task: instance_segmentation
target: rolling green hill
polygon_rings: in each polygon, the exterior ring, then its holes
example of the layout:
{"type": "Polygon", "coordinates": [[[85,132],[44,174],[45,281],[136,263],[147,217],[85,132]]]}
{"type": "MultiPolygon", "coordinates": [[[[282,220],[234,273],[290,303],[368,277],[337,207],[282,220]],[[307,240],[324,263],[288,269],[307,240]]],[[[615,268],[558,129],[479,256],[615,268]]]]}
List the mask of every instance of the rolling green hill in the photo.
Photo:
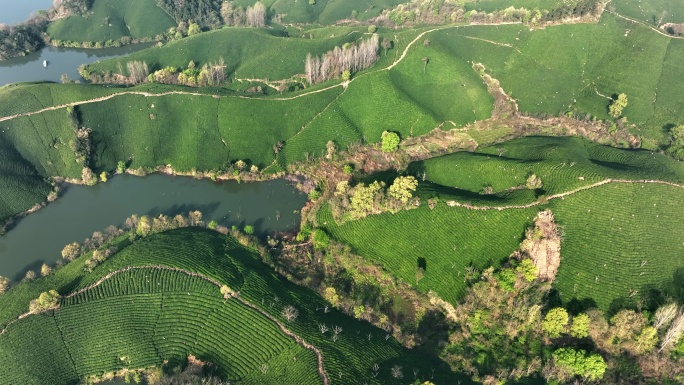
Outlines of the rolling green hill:
{"type": "Polygon", "coordinates": [[[532,114],[558,115],[572,112],[577,118],[593,117],[609,120],[608,110],[609,98],[620,93],[626,93],[630,102],[623,113],[629,122],[638,126],[634,133],[646,137],[646,147],[656,148],[652,140],[665,144],[669,126],[683,123],[684,119],[676,105],[681,76],[684,41],[660,35],[645,26],[624,20],[610,14],[604,14],[599,24],[560,25],[539,30],[531,30],[527,27],[511,25],[445,29],[427,35],[433,43],[437,42],[450,49],[450,54],[468,61],[483,63],[492,76],[500,80],[502,86],[518,103],[521,111],[532,114]]]}
{"type": "Polygon", "coordinates": [[[105,42],[109,40],[118,40],[126,36],[133,38],[153,38],[157,35],[165,33],[170,27],[174,27],[176,23],[169,15],[156,5],[155,0],[95,0],[87,13],[83,16],[77,15],[57,20],[50,24],[47,32],[52,39],[64,41],[83,42],[105,42]]]}
{"type": "Polygon", "coordinates": [[[412,383],[413,377],[406,374],[403,380],[392,378],[389,370],[395,365],[401,366],[405,373],[413,369],[420,369],[419,379],[432,377],[440,384],[467,380],[450,372],[441,361],[420,355],[419,351],[403,349],[394,339],[385,339],[385,332],[333,310],[327,313],[320,310],[326,302],[313,292],[290,283],[266,266],[254,252],[241,246],[233,239],[208,230],[189,228],[149,236],[123,249],[88,274],[82,272],[83,258],[68,265],[51,276],[21,285],[1,297],[0,319],[3,325],[26,309],[28,300],[49,287],[66,294],[93,284],[108,273],[132,266],[141,268],[121,272],[107,278],[95,287],[61,301],[61,309],[27,317],[9,326],[6,333],[0,336],[0,356],[10,364],[0,374],[1,382],[42,383],[69,383],[90,374],[97,374],[117,369],[160,365],[165,358],[175,363],[189,354],[217,363],[222,376],[245,383],[321,383],[316,371],[316,358],[312,350],[305,349],[283,333],[271,319],[276,320],[321,351],[325,370],[332,384],[392,383],[401,384],[412,383]],[[223,299],[217,286],[202,277],[227,285],[239,293],[239,299],[223,299]],[[289,322],[281,316],[282,309],[290,304],[300,310],[297,319],[289,322]],[[334,325],[343,329],[336,341],[331,338],[334,325]],[[324,334],[319,331],[319,324],[326,324],[331,329],[324,334]],[[161,270],[149,266],[162,266],[181,270],[161,270]],[[32,348],[37,341],[42,341],[41,349],[32,348]],[[33,370],[32,364],[41,366],[42,370],[33,370]]]}

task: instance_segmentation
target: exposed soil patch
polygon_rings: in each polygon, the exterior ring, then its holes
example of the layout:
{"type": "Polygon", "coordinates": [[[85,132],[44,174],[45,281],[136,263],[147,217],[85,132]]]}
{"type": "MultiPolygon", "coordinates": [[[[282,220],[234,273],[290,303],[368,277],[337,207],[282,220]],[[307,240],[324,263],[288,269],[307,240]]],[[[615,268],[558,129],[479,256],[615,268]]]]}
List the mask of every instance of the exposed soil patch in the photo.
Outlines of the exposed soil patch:
{"type": "Polygon", "coordinates": [[[527,230],[526,237],[521,246],[521,254],[530,258],[534,263],[538,270],[540,279],[551,282],[555,280],[560,263],[561,237],[557,226],[555,222],[553,213],[549,210],[545,210],[538,213],[534,220],[534,227],[527,230]]]}

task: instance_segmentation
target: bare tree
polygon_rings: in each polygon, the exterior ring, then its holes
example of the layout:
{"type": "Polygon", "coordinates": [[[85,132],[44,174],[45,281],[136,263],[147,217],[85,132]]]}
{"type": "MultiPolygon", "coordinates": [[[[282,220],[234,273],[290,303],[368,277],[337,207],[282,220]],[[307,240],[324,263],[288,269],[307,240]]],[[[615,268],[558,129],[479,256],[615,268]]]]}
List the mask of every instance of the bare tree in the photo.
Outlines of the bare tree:
{"type": "Polygon", "coordinates": [[[684,332],[684,311],[680,311],[678,315],[674,319],[670,327],[662,338],[661,343],[660,351],[667,349],[668,350],[678,343],[679,340],[684,332]]]}
{"type": "Polygon", "coordinates": [[[386,37],[384,37],[382,41],[382,48],[383,48],[385,52],[385,56],[387,56],[387,51],[392,47],[392,43],[390,39],[386,37]]]}
{"type": "Polygon", "coordinates": [[[399,379],[403,378],[403,376],[402,367],[397,365],[396,365],[391,368],[391,374],[394,378],[399,379]]]}
{"type": "Polygon", "coordinates": [[[10,279],[6,277],[0,276],[0,294],[4,294],[7,290],[9,288],[10,280],[10,279]]]}
{"type": "Polygon", "coordinates": [[[127,69],[129,74],[129,78],[132,84],[137,84],[143,83],[149,74],[149,69],[147,63],[143,61],[132,61],[127,63],[127,69]]]}
{"type": "Polygon", "coordinates": [[[653,325],[656,329],[660,329],[664,327],[667,327],[677,314],[678,307],[674,302],[670,304],[661,306],[656,311],[654,317],[653,325]]]}
{"type": "Polygon", "coordinates": [[[295,320],[298,316],[299,313],[297,309],[293,306],[287,306],[283,309],[282,314],[282,316],[287,320],[291,322],[295,320]]]}
{"type": "Polygon", "coordinates": [[[265,26],[266,14],[266,8],[262,2],[258,1],[251,7],[247,7],[246,13],[247,25],[254,27],[261,27],[265,26]]]}
{"type": "Polygon", "coordinates": [[[339,77],[346,71],[352,73],[371,67],[378,59],[379,37],[375,34],[368,39],[362,41],[358,44],[345,44],[342,48],[338,46],[319,57],[308,54],[305,60],[305,68],[306,80],[311,85],[339,77]]]}
{"type": "Polygon", "coordinates": [[[324,334],[330,329],[324,324],[319,324],[318,327],[321,333],[324,334]]]}
{"type": "Polygon", "coordinates": [[[339,334],[343,331],[342,327],[340,327],[336,325],[336,326],[333,327],[333,330],[334,334],[339,334]]]}

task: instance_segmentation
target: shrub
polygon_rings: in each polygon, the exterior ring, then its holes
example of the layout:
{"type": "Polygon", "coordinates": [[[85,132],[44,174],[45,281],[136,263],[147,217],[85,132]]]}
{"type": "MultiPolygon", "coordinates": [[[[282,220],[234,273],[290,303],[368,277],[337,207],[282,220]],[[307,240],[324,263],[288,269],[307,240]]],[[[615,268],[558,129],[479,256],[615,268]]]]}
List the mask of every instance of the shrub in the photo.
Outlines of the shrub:
{"type": "Polygon", "coordinates": [[[311,201],[314,201],[320,198],[321,196],[321,191],[317,189],[313,189],[315,190],[310,191],[308,195],[308,196],[311,201]]]}
{"type": "Polygon", "coordinates": [[[207,224],[207,228],[214,230],[217,228],[218,224],[216,221],[212,220],[207,224]]]}
{"type": "Polygon", "coordinates": [[[10,279],[6,277],[0,276],[0,294],[4,294],[7,290],[9,288],[10,280],[10,279]]]}
{"type": "Polygon", "coordinates": [[[45,277],[51,274],[52,273],[52,269],[49,265],[45,264],[43,264],[41,268],[41,276],[44,277],[45,277]]]}
{"type": "Polygon", "coordinates": [[[246,234],[250,235],[254,234],[254,227],[251,225],[246,225],[244,228],[245,235],[246,234]]]}
{"type": "Polygon", "coordinates": [[[327,248],[329,244],[330,239],[328,234],[323,230],[322,229],[318,229],[314,231],[313,240],[312,239],[313,245],[315,250],[323,250],[327,248]]]}
{"type": "Polygon", "coordinates": [[[368,32],[371,33],[375,33],[377,31],[377,27],[374,25],[370,25],[368,28],[368,32]]]}
{"type": "Polygon", "coordinates": [[[382,151],[387,153],[397,151],[400,140],[399,135],[396,133],[388,131],[384,131],[381,136],[382,142],[382,151]]]}
{"type": "Polygon", "coordinates": [[[56,290],[49,290],[49,291],[41,293],[37,299],[31,301],[29,305],[29,312],[36,313],[47,310],[59,308],[59,301],[61,297],[56,290]]]}

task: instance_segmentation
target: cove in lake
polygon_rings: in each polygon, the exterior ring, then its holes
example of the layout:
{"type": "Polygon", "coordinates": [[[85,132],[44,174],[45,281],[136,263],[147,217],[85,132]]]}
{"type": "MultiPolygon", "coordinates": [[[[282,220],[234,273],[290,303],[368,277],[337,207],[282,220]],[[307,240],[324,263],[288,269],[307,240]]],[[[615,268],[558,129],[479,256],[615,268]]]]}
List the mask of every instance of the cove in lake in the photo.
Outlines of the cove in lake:
{"type": "Polygon", "coordinates": [[[214,182],[205,179],[199,180],[188,177],[174,177],[158,174],[144,177],[125,175],[115,176],[107,182],[95,186],[67,185],[60,192],[60,197],[40,210],[21,219],[0,239],[0,275],[20,280],[28,270],[39,270],[43,262],[52,265],[61,258],[61,250],[68,243],[82,241],[96,231],[102,231],[109,225],[120,227],[125,219],[133,214],[154,216],[160,214],[172,215],[200,209],[206,222],[216,220],[219,224],[227,226],[237,225],[241,228],[245,225],[254,225],[256,233],[263,234],[267,232],[296,230],[300,219],[299,211],[308,198],[283,179],[256,183],[238,183],[234,181],[214,182]]]}
{"type": "Polygon", "coordinates": [[[4,24],[13,25],[26,21],[30,15],[35,13],[39,10],[48,10],[53,4],[53,0],[22,0],[18,1],[14,0],[6,0],[0,2],[2,6],[2,11],[0,14],[0,23],[4,24]]]}
{"type": "Polygon", "coordinates": [[[22,57],[14,58],[0,62],[0,87],[12,83],[34,81],[50,81],[59,82],[62,74],[66,74],[70,79],[84,81],[77,72],[77,68],[82,64],[88,64],[98,61],[125,55],[151,46],[155,43],[143,43],[103,49],[89,49],[67,48],[46,47],[39,51],[22,57]],[[45,59],[49,64],[47,68],[42,67],[45,59]]]}

